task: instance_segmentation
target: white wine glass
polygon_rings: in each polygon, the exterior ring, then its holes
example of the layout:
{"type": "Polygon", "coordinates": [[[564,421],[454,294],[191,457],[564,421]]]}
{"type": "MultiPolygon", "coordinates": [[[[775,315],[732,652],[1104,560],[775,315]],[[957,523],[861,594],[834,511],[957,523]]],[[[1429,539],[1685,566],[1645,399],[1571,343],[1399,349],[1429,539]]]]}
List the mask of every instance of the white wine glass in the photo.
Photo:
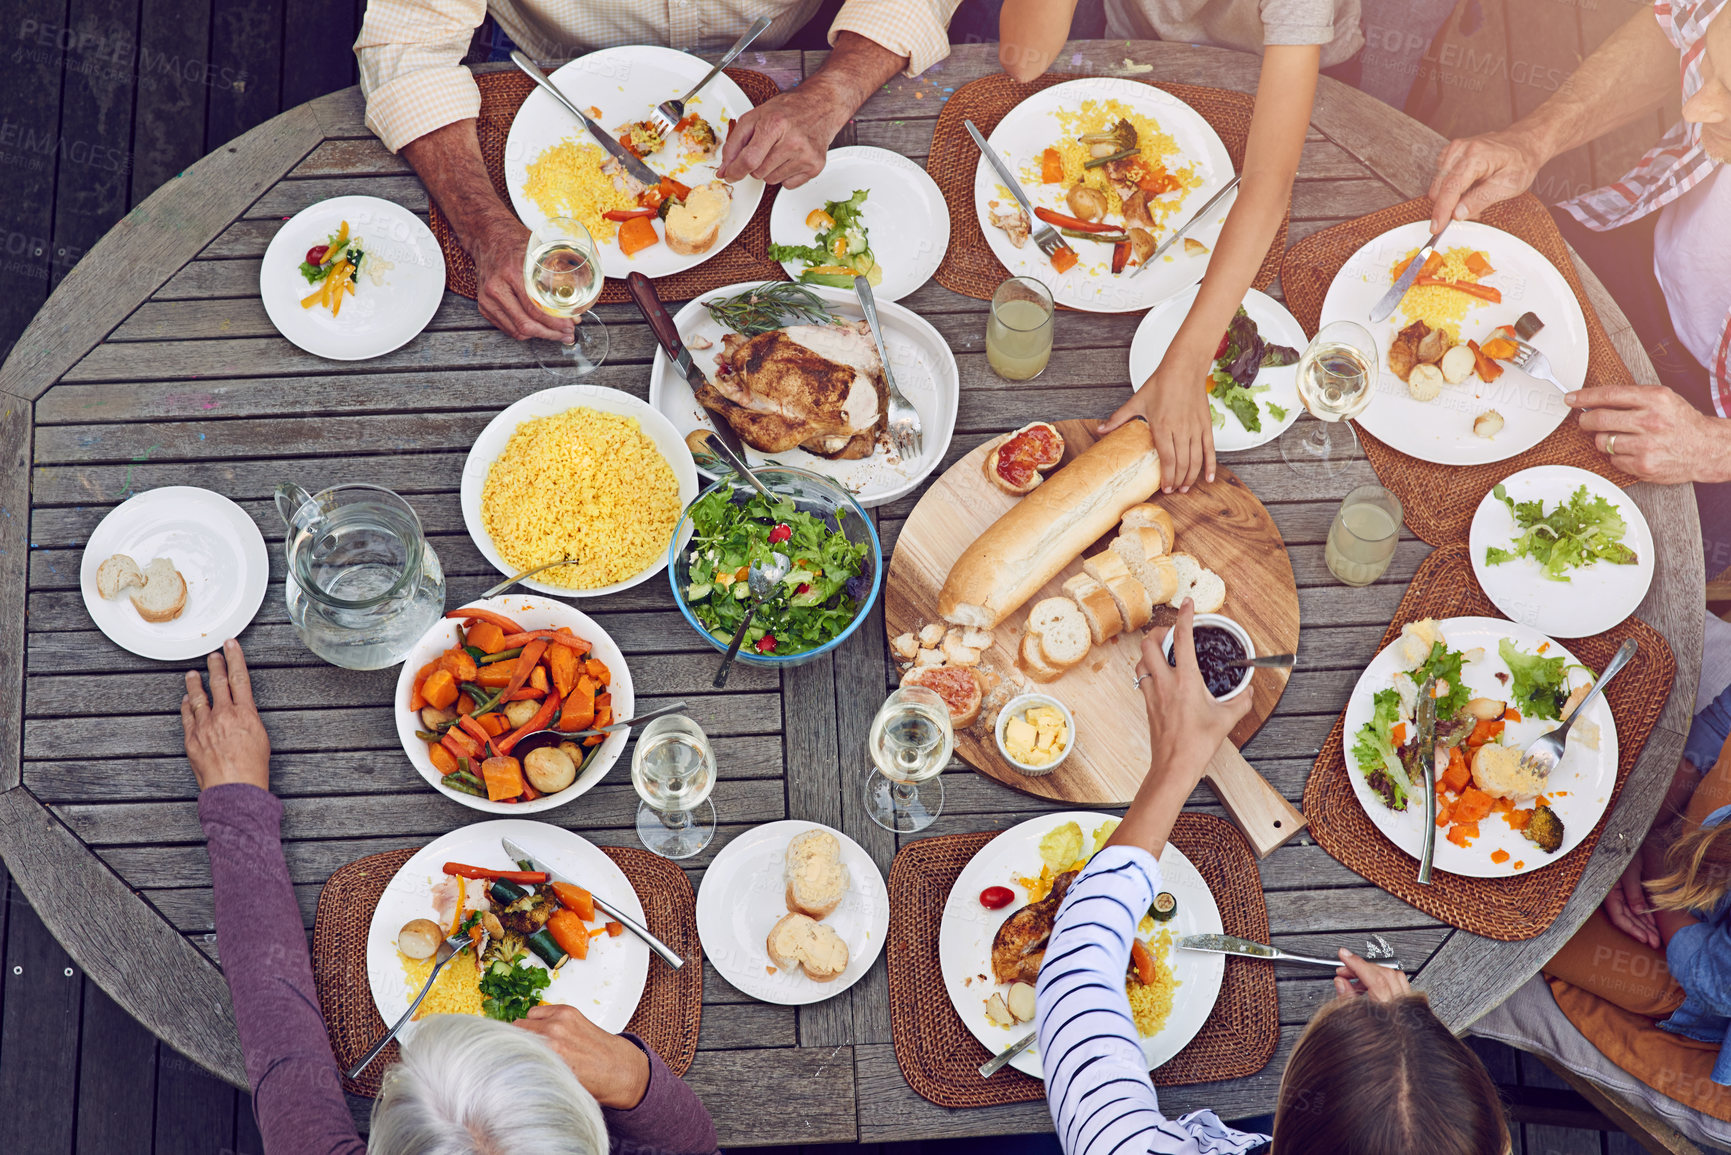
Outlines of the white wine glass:
{"type": "Polygon", "coordinates": [[[642,801],[636,816],[636,830],[645,848],[668,859],[685,859],[707,847],[715,832],[716,812],[709,798],[717,776],[713,748],[703,731],[691,718],[668,714],[651,720],[638,735],[631,767],[632,783],[642,801]]]}
{"type": "Polygon", "coordinates": [[[940,696],[926,687],[912,686],[897,689],[886,700],[875,717],[867,741],[873,764],[864,777],[864,797],[867,813],[880,826],[899,833],[913,833],[931,825],[941,811],[945,794],[940,775],[952,756],[954,741],[949,709],[940,696]]]}
{"type": "Polygon", "coordinates": [[[1373,400],[1377,376],[1377,345],[1371,334],[1358,323],[1341,320],[1322,327],[1297,362],[1297,385],[1300,396],[1315,420],[1300,420],[1287,429],[1279,439],[1283,459],[1301,476],[1314,480],[1333,477],[1348,467],[1356,455],[1357,439],[1348,421],[1360,415],[1373,400]]]}
{"type": "Polygon", "coordinates": [[[548,339],[531,339],[528,343],[533,357],[550,374],[563,380],[586,376],[604,362],[610,345],[606,325],[596,317],[586,315],[601,293],[604,281],[598,249],[589,231],[576,219],[556,216],[532,232],[525,257],[524,276],[529,295],[545,313],[574,320],[574,339],[569,343],[548,339]]]}

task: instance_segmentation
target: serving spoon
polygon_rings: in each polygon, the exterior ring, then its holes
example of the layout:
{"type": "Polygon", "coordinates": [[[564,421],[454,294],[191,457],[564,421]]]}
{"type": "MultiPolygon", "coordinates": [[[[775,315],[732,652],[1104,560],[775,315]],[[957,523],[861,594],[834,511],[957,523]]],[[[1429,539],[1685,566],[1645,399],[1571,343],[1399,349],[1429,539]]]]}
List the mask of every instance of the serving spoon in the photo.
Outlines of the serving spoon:
{"type": "Polygon", "coordinates": [[[510,577],[481,594],[479,600],[493,597],[502,593],[520,581],[550,569],[568,565],[579,564],[581,559],[575,558],[567,558],[543,564],[510,577]]]}
{"type": "Polygon", "coordinates": [[[1522,767],[1541,776],[1547,776],[1562,757],[1568,732],[1609,682],[1636,654],[1639,645],[1631,638],[1623,643],[1597,679],[1588,693],[1558,728],[1535,739],[1526,749],[1522,757],[1522,767]]]}
{"type": "Polygon", "coordinates": [[[771,563],[753,563],[748,574],[748,585],[751,604],[735,633],[712,683],[719,690],[725,686],[732,664],[737,656],[746,633],[757,610],[774,592],[791,568],[791,559],[779,552],[773,552],[771,563]]]}

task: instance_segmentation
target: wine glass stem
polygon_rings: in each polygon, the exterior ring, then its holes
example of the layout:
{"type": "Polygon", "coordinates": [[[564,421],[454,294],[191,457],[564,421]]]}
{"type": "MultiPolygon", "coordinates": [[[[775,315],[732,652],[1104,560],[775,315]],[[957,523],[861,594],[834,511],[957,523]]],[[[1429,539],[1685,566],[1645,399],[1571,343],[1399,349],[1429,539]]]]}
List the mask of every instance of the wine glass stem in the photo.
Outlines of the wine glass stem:
{"type": "Polygon", "coordinates": [[[669,829],[678,830],[688,827],[691,823],[690,812],[683,810],[672,810],[670,811],[658,811],[664,825],[669,829]]]}
{"type": "Polygon", "coordinates": [[[905,809],[911,806],[917,799],[917,793],[913,785],[909,783],[892,779],[892,797],[899,808],[905,809]]]}

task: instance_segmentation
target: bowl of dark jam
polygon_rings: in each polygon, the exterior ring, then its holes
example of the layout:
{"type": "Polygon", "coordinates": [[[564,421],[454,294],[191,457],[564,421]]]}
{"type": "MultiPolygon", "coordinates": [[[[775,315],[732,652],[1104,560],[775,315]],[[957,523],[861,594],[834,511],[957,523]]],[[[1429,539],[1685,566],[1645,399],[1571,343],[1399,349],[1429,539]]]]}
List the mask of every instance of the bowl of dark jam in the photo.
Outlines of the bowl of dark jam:
{"type": "MultiPolygon", "coordinates": [[[[1255,650],[1248,633],[1233,619],[1219,614],[1201,613],[1195,615],[1193,628],[1194,642],[1199,668],[1209,692],[1218,700],[1224,701],[1236,697],[1250,686],[1254,670],[1248,667],[1233,667],[1229,663],[1255,658],[1255,650]]],[[[1173,650],[1175,631],[1169,628],[1163,641],[1163,650],[1170,665],[1177,665],[1173,650]]]]}

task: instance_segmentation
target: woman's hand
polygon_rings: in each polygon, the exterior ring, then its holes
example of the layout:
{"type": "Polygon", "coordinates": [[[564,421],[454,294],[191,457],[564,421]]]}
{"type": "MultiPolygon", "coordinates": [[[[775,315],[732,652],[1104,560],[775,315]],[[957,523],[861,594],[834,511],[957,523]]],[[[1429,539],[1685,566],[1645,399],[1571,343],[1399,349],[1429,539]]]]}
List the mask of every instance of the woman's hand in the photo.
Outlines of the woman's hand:
{"type": "Polygon", "coordinates": [[[1100,424],[1097,431],[1104,434],[1139,416],[1147,422],[1161,465],[1162,492],[1186,492],[1200,480],[1214,481],[1216,462],[1206,382],[1213,361],[1205,359],[1200,365],[1170,349],[1153,375],[1110,418],[1100,424]]]}
{"type": "Polygon", "coordinates": [[[1639,479],[1667,485],[1690,481],[1710,483],[1731,480],[1731,420],[1706,417],[1670,388],[1654,384],[1603,386],[1571,392],[1563,400],[1572,408],[1581,409],[1580,426],[1593,435],[1597,448],[1611,457],[1614,465],[1639,479]]]}
{"type": "Polygon", "coordinates": [[[187,756],[201,790],[228,783],[245,783],[269,791],[269,740],[253,700],[248,670],[239,642],[230,638],[219,653],[213,653],[207,658],[210,686],[208,699],[199,673],[189,670],[185,676],[186,690],[181,706],[187,756]]]}
{"type": "Polygon", "coordinates": [[[1369,962],[1343,947],[1338,953],[1343,965],[1336,971],[1334,983],[1338,998],[1347,999],[1366,995],[1374,1001],[1391,1002],[1410,993],[1410,984],[1404,971],[1369,962]]]}
{"type": "Polygon", "coordinates": [[[544,1004],[535,1007],[515,1024],[541,1036],[568,1065],[581,1083],[602,1106],[627,1110],[638,1106],[647,1091],[650,1072],[649,1062],[643,1050],[630,1040],[603,1030],[576,1008],[568,1005],[544,1004]]]}
{"type": "Polygon", "coordinates": [[[1655,950],[1661,947],[1658,923],[1649,905],[1643,883],[1646,853],[1638,853],[1631,860],[1618,881],[1609,891],[1602,905],[1606,917],[1615,927],[1632,938],[1655,950]]]}

